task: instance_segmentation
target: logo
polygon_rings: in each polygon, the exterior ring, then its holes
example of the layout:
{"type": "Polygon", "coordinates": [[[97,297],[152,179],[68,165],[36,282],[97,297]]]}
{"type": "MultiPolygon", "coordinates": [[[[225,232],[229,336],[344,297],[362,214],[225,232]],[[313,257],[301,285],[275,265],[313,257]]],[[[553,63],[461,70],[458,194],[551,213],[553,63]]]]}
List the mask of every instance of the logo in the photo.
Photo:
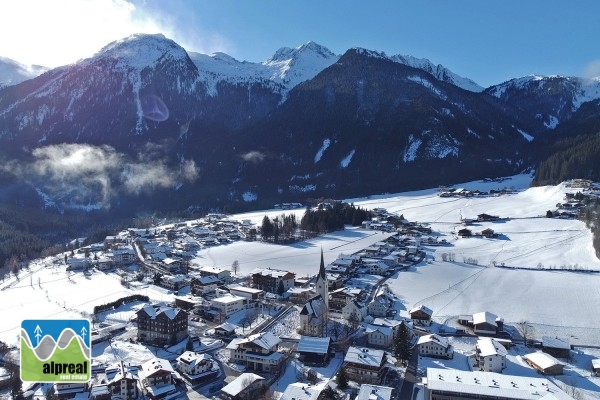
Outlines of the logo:
{"type": "Polygon", "coordinates": [[[81,382],[87,382],[90,378],[91,343],[90,338],[90,322],[86,319],[73,319],[57,320],[41,319],[39,320],[23,320],[21,326],[21,380],[25,382],[53,383],[58,382],[66,383],[81,382]]]}

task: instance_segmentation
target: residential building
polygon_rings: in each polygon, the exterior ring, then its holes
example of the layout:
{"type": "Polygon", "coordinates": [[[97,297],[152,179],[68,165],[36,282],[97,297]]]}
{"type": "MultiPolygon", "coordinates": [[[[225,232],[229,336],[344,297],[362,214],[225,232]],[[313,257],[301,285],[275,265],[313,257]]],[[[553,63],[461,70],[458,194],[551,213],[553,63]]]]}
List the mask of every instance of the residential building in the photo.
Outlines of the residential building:
{"type": "Polygon", "coordinates": [[[233,295],[245,298],[251,300],[258,300],[264,298],[265,292],[260,289],[252,288],[239,285],[229,287],[229,292],[233,295]]]}
{"type": "Polygon", "coordinates": [[[391,400],[392,396],[393,388],[384,386],[373,385],[369,384],[362,384],[358,393],[355,400],[391,400]]]}
{"type": "Polygon", "coordinates": [[[427,375],[423,381],[424,391],[423,400],[449,400],[470,399],[493,400],[512,400],[516,399],[523,400],[574,400],[553,383],[545,378],[506,375],[492,372],[472,371],[466,371],[453,369],[427,368],[427,375]]]}
{"type": "Polygon", "coordinates": [[[266,268],[258,268],[251,272],[252,283],[253,287],[259,289],[272,293],[280,294],[295,286],[295,274],[288,271],[266,268]]]}
{"type": "Polygon", "coordinates": [[[220,369],[218,363],[216,363],[210,355],[205,353],[198,353],[191,351],[186,351],[177,358],[177,368],[188,382],[192,384],[197,384],[197,383],[213,379],[220,374],[220,369]]]}
{"type": "Polygon", "coordinates": [[[522,358],[533,368],[539,372],[546,375],[563,375],[564,364],[552,356],[543,352],[539,351],[537,352],[531,353],[523,356],[522,358]]]}
{"type": "Polygon", "coordinates": [[[556,337],[544,336],[542,338],[542,351],[555,357],[562,358],[570,358],[571,349],[571,345],[567,339],[560,338],[556,337]]]}
{"type": "Polygon", "coordinates": [[[236,312],[244,309],[248,303],[248,300],[242,297],[229,294],[225,295],[211,300],[211,309],[219,313],[225,317],[227,317],[236,312]]]}
{"type": "Polygon", "coordinates": [[[138,384],[138,367],[136,366],[127,365],[122,361],[113,366],[106,368],[105,373],[107,377],[107,384],[109,389],[110,395],[114,398],[118,397],[123,400],[130,400],[137,399],[139,395],[138,384]]]}
{"type": "MultiPolygon", "coordinates": [[[[330,292],[330,296],[329,303],[330,310],[340,311],[352,300],[358,298],[358,293],[347,287],[343,287],[330,292]]],[[[361,289],[358,289],[359,294],[360,293],[361,289]]]]}
{"type": "Polygon", "coordinates": [[[229,280],[231,276],[231,272],[230,270],[213,266],[204,266],[199,269],[200,275],[203,276],[214,276],[224,282],[229,280]]]}
{"type": "Polygon", "coordinates": [[[190,281],[191,290],[194,295],[204,295],[215,292],[218,286],[222,283],[220,279],[212,275],[207,276],[195,277],[190,281]]]}
{"type": "Polygon", "coordinates": [[[496,372],[500,373],[506,366],[506,361],[507,351],[503,345],[493,338],[484,338],[478,340],[476,346],[476,354],[475,356],[479,370],[489,372],[496,372]]]}
{"type": "Polygon", "coordinates": [[[154,358],[142,364],[141,369],[139,373],[142,384],[141,386],[144,395],[151,399],[160,399],[176,392],[176,388],[173,381],[172,375],[174,374],[174,370],[168,360],[158,358],[154,358]]]}
{"type": "Polygon", "coordinates": [[[424,305],[420,305],[413,308],[409,311],[411,320],[415,326],[430,326],[432,321],[431,320],[433,312],[432,310],[424,305]]]}
{"type": "Polygon", "coordinates": [[[119,265],[124,265],[133,263],[137,261],[137,257],[135,252],[133,248],[129,247],[124,247],[113,250],[113,258],[115,263],[119,265]]]}
{"type": "Polygon", "coordinates": [[[408,325],[405,321],[380,318],[375,318],[372,323],[365,325],[365,331],[367,338],[367,344],[377,347],[386,348],[391,348],[395,336],[402,325],[405,324],[409,333],[409,336],[412,336],[412,327],[408,325]]]}
{"type": "Polygon", "coordinates": [[[180,342],[188,336],[188,313],[180,309],[168,307],[163,302],[155,305],[146,305],[136,313],[138,325],[138,332],[137,337],[138,341],[163,345],[166,344],[174,344],[180,342]]]}
{"type": "Polygon", "coordinates": [[[485,312],[473,313],[473,326],[475,334],[486,335],[495,335],[499,331],[503,329],[503,320],[496,315],[490,312],[485,312]]]}
{"type": "Polygon", "coordinates": [[[79,394],[87,392],[88,386],[86,382],[78,383],[57,383],[53,384],[56,397],[58,400],[69,399],[73,398],[79,394]]]}
{"type": "Polygon", "coordinates": [[[387,294],[380,294],[374,298],[372,302],[368,304],[367,309],[367,314],[377,317],[387,317],[388,313],[392,308],[392,304],[393,304],[391,300],[387,294]]]}
{"type": "Polygon", "coordinates": [[[308,385],[305,383],[297,382],[288,385],[279,400],[318,400],[320,395],[322,391],[322,388],[320,388],[308,385]]]}
{"type": "Polygon", "coordinates": [[[265,379],[257,374],[251,373],[243,373],[221,389],[221,393],[224,398],[228,400],[241,400],[256,399],[263,394],[266,384],[265,379]]]}
{"type": "Polygon", "coordinates": [[[332,354],[331,343],[331,337],[322,337],[301,336],[299,340],[296,352],[299,354],[299,358],[303,363],[313,365],[321,365],[323,366],[327,364],[332,354]]]}
{"type": "Polygon", "coordinates": [[[419,355],[423,356],[443,358],[449,359],[453,358],[453,347],[449,343],[447,339],[436,334],[428,334],[430,335],[421,336],[417,342],[417,346],[419,355]]]}
{"type": "Polygon", "coordinates": [[[344,367],[350,379],[360,383],[379,384],[381,379],[386,361],[385,351],[369,348],[351,346],[348,350],[344,359],[344,367]]]}
{"type": "Polygon", "coordinates": [[[345,320],[350,321],[355,320],[356,322],[360,322],[364,319],[367,314],[367,307],[360,303],[356,299],[352,300],[342,308],[342,316],[345,320]]]}
{"type": "Polygon", "coordinates": [[[282,341],[270,332],[264,332],[252,335],[246,338],[240,339],[233,339],[227,347],[230,352],[230,360],[234,363],[243,365],[247,368],[257,371],[274,372],[278,370],[283,360],[283,354],[277,352],[279,343],[282,341]]]}

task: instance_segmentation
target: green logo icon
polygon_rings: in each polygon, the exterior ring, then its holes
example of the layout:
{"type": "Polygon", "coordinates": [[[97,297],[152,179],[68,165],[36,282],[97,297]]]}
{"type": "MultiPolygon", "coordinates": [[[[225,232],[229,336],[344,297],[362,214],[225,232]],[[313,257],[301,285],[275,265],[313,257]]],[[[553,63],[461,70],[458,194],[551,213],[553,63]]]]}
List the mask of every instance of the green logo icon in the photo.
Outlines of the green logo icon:
{"type": "Polygon", "coordinates": [[[90,379],[91,371],[90,364],[91,356],[90,323],[88,319],[71,319],[57,320],[42,319],[38,320],[23,320],[21,326],[21,381],[28,382],[53,383],[58,382],[66,383],[81,382],[86,382],[90,379]]]}

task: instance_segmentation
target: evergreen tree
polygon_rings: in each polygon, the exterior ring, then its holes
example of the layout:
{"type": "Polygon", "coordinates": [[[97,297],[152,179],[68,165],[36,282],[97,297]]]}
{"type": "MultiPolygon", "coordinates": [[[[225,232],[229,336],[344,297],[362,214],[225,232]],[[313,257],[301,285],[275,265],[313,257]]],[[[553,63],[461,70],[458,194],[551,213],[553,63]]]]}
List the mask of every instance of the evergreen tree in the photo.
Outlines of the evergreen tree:
{"type": "Polygon", "coordinates": [[[343,366],[339,371],[336,376],[337,378],[337,383],[338,387],[342,390],[344,390],[349,387],[348,386],[349,380],[346,369],[343,366]]]}
{"type": "Polygon", "coordinates": [[[186,345],[186,350],[189,351],[194,351],[193,342],[193,341],[191,337],[192,336],[188,336],[188,339],[186,345]]]}
{"type": "Polygon", "coordinates": [[[11,369],[10,381],[11,393],[11,398],[14,400],[25,400],[23,393],[22,387],[22,383],[18,369],[11,369]]]}
{"type": "Polygon", "coordinates": [[[52,385],[46,390],[45,395],[46,400],[56,400],[57,398],[53,385],[52,385]]]}
{"type": "Polygon", "coordinates": [[[285,292],[284,283],[283,285],[283,280],[280,280],[277,289],[277,294],[281,295],[285,292]]]}
{"type": "Polygon", "coordinates": [[[410,337],[408,329],[404,323],[402,323],[397,333],[394,337],[394,352],[397,357],[405,364],[410,359],[411,355],[411,348],[410,337]]]}
{"type": "Polygon", "coordinates": [[[262,221],[261,230],[261,236],[263,240],[269,240],[273,235],[274,231],[274,227],[272,222],[269,217],[265,215],[262,221]]]}

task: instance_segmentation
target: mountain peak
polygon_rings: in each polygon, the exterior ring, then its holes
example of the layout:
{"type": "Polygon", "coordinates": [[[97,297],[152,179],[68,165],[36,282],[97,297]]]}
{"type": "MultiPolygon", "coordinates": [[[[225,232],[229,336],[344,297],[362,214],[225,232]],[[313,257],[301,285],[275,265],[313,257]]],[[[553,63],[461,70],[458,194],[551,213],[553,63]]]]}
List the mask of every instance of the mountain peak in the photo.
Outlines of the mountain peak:
{"type": "Polygon", "coordinates": [[[310,41],[295,48],[283,47],[277,50],[274,55],[264,62],[263,64],[268,65],[283,62],[288,62],[301,56],[312,55],[320,58],[327,59],[336,58],[337,56],[327,48],[312,41],[310,41]]]}
{"type": "Polygon", "coordinates": [[[118,60],[117,66],[129,66],[138,69],[142,69],[147,66],[156,64],[161,58],[165,57],[173,59],[178,59],[187,58],[187,52],[175,42],[161,34],[133,34],[131,36],[111,42],[94,55],[91,59],[114,59],[118,60]]]}

